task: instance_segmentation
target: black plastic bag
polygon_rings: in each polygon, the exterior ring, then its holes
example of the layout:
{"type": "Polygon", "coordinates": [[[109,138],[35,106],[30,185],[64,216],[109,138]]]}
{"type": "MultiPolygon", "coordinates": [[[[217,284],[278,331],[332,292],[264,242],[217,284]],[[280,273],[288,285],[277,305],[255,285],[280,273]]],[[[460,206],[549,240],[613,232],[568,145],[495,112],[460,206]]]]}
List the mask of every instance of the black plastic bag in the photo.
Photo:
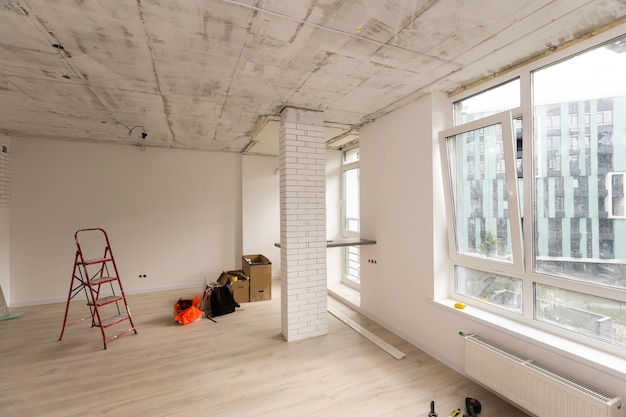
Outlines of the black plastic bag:
{"type": "Polygon", "coordinates": [[[235,300],[231,288],[224,286],[217,286],[219,287],[214,287],[210,295],[211,315],[214,317],[223,315],[228,314],[234,312],[236,308],[241,307],[235,300]]]}

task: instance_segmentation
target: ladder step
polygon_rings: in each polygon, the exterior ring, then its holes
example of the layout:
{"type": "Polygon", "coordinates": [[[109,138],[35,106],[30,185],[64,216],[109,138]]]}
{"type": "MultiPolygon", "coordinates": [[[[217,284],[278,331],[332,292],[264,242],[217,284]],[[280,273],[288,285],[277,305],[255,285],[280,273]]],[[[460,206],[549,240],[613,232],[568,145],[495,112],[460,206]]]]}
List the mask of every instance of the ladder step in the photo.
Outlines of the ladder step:
{"type": "MultiPolygon", "coordinates": [[[[114,340],[128,333],[133,332],[136,334],[137,334],[137,330],[133,327],[128,329],[114,335],[106,338],[106,342],[114,340]]],[[[106,350],[106,345],[105,348],[106,350]]]]}
{"type": "Polygon", "coordinates": [[[119,315],[115,315],[115,316],[108,317],[102,320],[102,327],[106,328],[117,324],[124,321],[129,320],[128,316],[119,315]]]}
{"type": "Polygon", "coordinates": [[[98,258],[85,260],[81,262],[81,261],[76,262],[79,264],[86,265],[91,265],[95,264],[108,262],[112,261],[112,258],[108,257],[104,258],[98,258]]]}
{"type": "MultiPolygon", "coordinates": [[[[121,296],[117,295],[111,295],[101,298],[99,298],[95,303],[98,307],[113,303],[124,299],[121,296]]],[[[88,302],[88,305],[93,306],[94,304],[92,301],[88,302]]]]}
{"type": "Polygon", "coordinates": [[[117,277],[98,277],[100,278],[96,278],[92,279],[89,281],[91,285],[101,285],[101,284],[117,280],[120,279],[117,277]]]}

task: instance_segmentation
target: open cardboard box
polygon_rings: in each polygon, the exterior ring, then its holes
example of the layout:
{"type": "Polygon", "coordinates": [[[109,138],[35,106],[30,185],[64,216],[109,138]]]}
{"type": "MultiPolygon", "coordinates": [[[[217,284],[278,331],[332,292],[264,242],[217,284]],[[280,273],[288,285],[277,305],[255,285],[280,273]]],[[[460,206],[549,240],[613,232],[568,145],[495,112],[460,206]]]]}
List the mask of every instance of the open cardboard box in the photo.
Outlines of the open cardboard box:
{"type": "Polygon", "coordinates": [[[251,255],[242,255],[242,269],[244,274],[249,277],[250,283],[250,302],[256,301],[269,300],[271,299],[271,282],[272,278],[271,263],[267,257],[259,254],[255,254],[251,255]]]}

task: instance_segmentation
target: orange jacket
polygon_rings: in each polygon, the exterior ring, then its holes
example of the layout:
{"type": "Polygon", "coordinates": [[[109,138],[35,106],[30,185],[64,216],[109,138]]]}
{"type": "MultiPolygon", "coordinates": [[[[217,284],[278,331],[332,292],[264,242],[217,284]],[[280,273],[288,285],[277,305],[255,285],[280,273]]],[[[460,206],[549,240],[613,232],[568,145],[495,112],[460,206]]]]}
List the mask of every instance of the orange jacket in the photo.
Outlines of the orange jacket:
{"type": "Polygon", "coordinates": [[[184,309],[180,307],[179,302],[174,303],[174,311],[177,313],[174,320],[184,325],[191,323],[195,321],[201,317],[203,313],[199,308],[200,306],[200,297],[196,295],[193,300],[191,307],[184,309]]]}

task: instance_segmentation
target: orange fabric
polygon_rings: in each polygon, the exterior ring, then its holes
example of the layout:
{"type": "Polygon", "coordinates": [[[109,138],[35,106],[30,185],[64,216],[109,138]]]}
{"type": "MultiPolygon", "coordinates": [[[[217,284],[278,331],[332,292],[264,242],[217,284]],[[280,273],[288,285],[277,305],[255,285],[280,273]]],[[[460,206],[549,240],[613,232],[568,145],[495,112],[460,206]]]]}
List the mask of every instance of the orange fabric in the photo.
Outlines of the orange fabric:
{"type": "Polygon", "coordinates": [[[180,309],[178,302],[174,305],[174,310],[177,314],[175,318],[176,321],[184,325],[191,323],[195,321],[202,316],[203,312],[199,309],[200,303],[200,297],[196,295],[193,300],[192,306],[186,309],[180,309]]]}

